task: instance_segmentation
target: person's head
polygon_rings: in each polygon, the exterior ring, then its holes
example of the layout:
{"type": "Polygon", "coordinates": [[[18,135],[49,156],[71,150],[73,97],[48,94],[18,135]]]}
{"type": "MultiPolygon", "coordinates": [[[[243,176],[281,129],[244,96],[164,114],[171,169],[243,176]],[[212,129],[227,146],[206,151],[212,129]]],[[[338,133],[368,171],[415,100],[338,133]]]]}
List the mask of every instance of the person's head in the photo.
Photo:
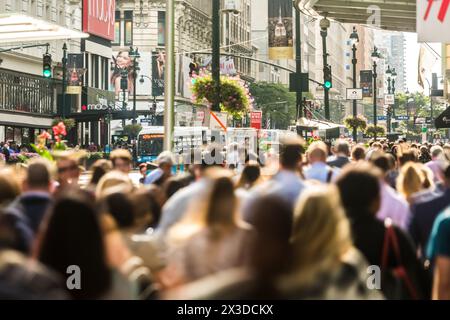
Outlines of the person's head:
{"type": "Polygon", "coordinates": [[[65,193],[56,199],[44,221],[43,226],[38,235],[35,256],[39,261],[57,272],[64,278],[68,277],[76,270],[81,273],[81,289],[73,290],[68,290],[68,294],[74,299],[99,299],[111,288],[111,273],[107,263],[103,234],[97,214],[90,199],[82,191],[73,191],[65,193]],[[72,273],[67,273],[70,269],[72,273]]]}
{"type": "Polygon", "coordinates": [[[444,151],[442,147],[438,145],[434,145],[436,146],[431,147],[430,153],[431,153],[432,160],[439,160],[443,157],[444,151]]]}
{"type": "Polygon", "coordinates": [[[160,187],[153,185],[149,185],[151,186],[146,186],[139,189],[135,192],[130,195],[130,199],[132,204],[133,204],[134,210],[133,210],[135,218],[134,218],[136,227],[138,228],[145,229],[149,227],[155,227],[159,222],[161,214],[161,209],[166,199],[164,192],[160,187]]]}
{"type": "Polygon", "coordinates": [[[382,171],[383,175],[386,175],[390,169],[390,166],[388,156],[387,154],[380,152],[375,152],[371,155],[370,160],[370,162],[376,167],[382,171]]]}
{"type": "Polygon", "coordinates": [[[258,198],[249,210],[247,222],[251,224],[256,231],[257,237],[253,244],[251,259],[251,265],[255,272],[261,277],[267,277],[272,278],[285,271],[290,262],[291,252],[289,242],[292,226],[293,213],[292,208],[286,201],[275,195],[266,195],[258,198]]]}
{"type": "Polygon", "coordinates": [[[336,141],[334,147],[335,153],[340,156],[350,157],[350,147],[349,143],[346,140],[340,139],[336,141]]]}
{"type": "Polygon", "coordinates": [[[0,210],[0,251],[5,250],[14,250],[20,252],[24,254],[29,254],[29,245],[17,227],[17,222],[15,216],[10,214],[6,214],[0,210]]]}
{"type": "Polygon", "coordinates": [[[427,146],[426,145],[422,145],[420,148],[420,153],[422,156],[429,155],[429,151],[427,146]]]}
{"type": "Polygon", "coordinates": [[[324,272],[332,272],[335,267],[339,266],[345,253],[352,248],[351,234],[349,222],[342,206],[338,190],[334,185],[328,186],[315,186],[302,194],[295,208],[291,242],[294,257],[293,272],[298,274],[301,279],[297,281],[312,281],[317,280],[313,277],[324,272]]]}
{"type": "Polygon", "coordinates": [[[168,151],[164,151],[158,156],[156,161],[158,165],[159,168],[163,170],[164,174],[165,177],[169,177],[171,174],[172,166],[174,165],[174,161],[172,153],[168,151]]]}
{"type": "Polygon", "coordinates": [[[124,173],[129,173],[131,169],[132,163],[132,157],[129,151],[124,149],[115,149],[115,150],[111,152],[110,157],[113,167],[114,170],[116,170],[120,171],[124,173]]]}
{"type": "Polygon", "coordinates": [[[328,149],[326,145],[326,144],[321,141],[315,141],[309,146],[307,151],[308,159],[309,163],[312,164],[320,162],[326,162],[326,161],[328,154],[328,149]]]}
{"type": "Polygon", "coordinates": [[[290,170],[298,170],[300,163],[302,159],[302,154],[304,150],[303,143],[300,139],[289,138],[282,142],[280,146],[280,164],[283,169],[290,170]]]}
{"type": "Polygon", "coordinates": [[[447,165],[447,166],[444,171],[444,183],[446,188],[450,188],[450,165],[447,165]]]}
{"type": "Polygon", "coordinates": [[[236,187],[239,188],[243,188],[248,189],[252,187],[257,182],[261,175],[261,171],[259,165],[257,164],[249,164],[244,167],[239,180],[236,187]]]}
{"type": "Polygon", "coordinates": [[[382,149],[382,144],[379,142],[374,142],[371,144],[371,148],[374,150],[382,150],[383,148],[382,149]]]}
{"type": "Polygon", "coordinates": [[[20,193],[20,185],[16,177],[16,173],[12,169],[6,168],[0,169],[0,208],[5,207],[17,197],[20,193]]]}
{"type": "Polygon", "coordinates": [[[113,170],[104,175],[99,181],[96,187],[95,193],[97,198],[102,198],[102,197],[111,193],[118,192],[129,193],[133,191],[133,184],[131,180],[128,175],[120,171],[113,170]]]}
{"type": "Polygon", "coordinates": [[[174,194],[181,189],[185,187],[189,184],[189,180],[186,177],[172,176],[164,182],[163,187],[165,194],[165,195],[168,200],[174,194]]]}
{"type": "Polygon", "coordinates": [[[100,207],[103,214],[108,214],[113,217],[115,222],[117,226],[120,230],[125,230],[134,227],[134,216],[133,212],[134,208],[132,203],[129,198],[128,195],[120,192],[116,192],[106,195],[104,198],[100,199],[100,207]]]}
{"type": "Polygon", "coordinates": [[[50,192],[52,184],[51,181],[51,176],[49,166],[49,164],[43,160],[39,159],[31,162],[28,166],[26,172],[26,177],[23,183],[23,191],[35,191],[50,192]]]}
{"type": "Polygon", "coordinates": [[[398,155],[399,166],[403,166],[409,162],[417,162],[417,156],[415,150],[413,150],[409,149],[411,150],[406,150],[400,153],[402,154],[398,155]]]}
{"type": "Polygon", "coordinates": [[[338,187],[342,203],[347,215],[350,219],[354,219],[366,214],[374,215],[378,212],[380,205],[380,189],[379,178],[381,177],[381,173],[371,165],[366,163],[359,163],[350,165],[343,169],[336,182],[338,187]]]}
{"type": "Polygon", "coordinates": [[[366,156],[366,151],[365,147],[361,144],[358,144],[353,147],[351,155],[353,161],[357,161],[364,160],[366,156]]]}
{"type": "Polygon", "coordinates": [[[101,178],[107,173],[112,170],[112,166],[111,161],[110,161],[103,159],[99,159],[93,164],[91,168],[92,174],[90,182],[90,184],[95,185],[97,185],[101,178]]]}
{"type": "Polygon", "coordinates": [[[59,157],[56,163],[57,168],[58,180],[61,186],[72,185],[77,185],[80,174],[80,168],[78,162],[78,160],[69,156],[59,157]]]}
{"type": "Polygon", "coordinates": [[[425,176],[418,163],[408,162],[401,168],[397,182],[397,189],[408,201],[411,196],[415,193],[424,189],[425,176]]]}

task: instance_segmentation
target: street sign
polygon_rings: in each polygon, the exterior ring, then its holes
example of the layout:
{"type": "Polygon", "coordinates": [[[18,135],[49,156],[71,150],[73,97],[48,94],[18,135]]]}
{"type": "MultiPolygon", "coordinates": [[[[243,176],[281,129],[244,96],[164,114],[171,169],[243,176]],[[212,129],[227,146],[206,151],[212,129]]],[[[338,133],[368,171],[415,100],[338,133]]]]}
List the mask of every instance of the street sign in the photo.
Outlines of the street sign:
{"type": "Polygon", "coordinates": [[[418,42],[429,42],[450,43],[450,33],[447,31],[450,30],[450,0],[435,1],[429,0],[417,0],[416,8],[417,6],[416,26],[418,37],[418,42]]]}
{"type": "Polygon", "coordinates": [[[346,91],[346,99],[349,100],[362,100],[363,98],[363,90],[360,88],[347,88],[346,91]]]}
{"type": "Polygon", "coordinates": [[[262,123],[262,111],[252,111],[250,114],[250,126],[253,128],[257,129],[261,129],[262,123]]]}
{"type": "Polygon", "coordinates": [[[214,131],[222,131],[220,130],[226,131],[227,126],[228,114],[224,112],[218,113],[213,113],[215,112],[210,111],[211,115],[210,120],[210,129],[214,131]]]}
{"type": "Polygon", "coordinates": [[[395,95],[393,94],[388,94],[384,95],[385,104],[388,105],[394,105],[395,103],[395,95]]]}
{"type": "Polygon", "coordinates": [[[386,121],[387,120],[387,116],[377,116],[377,120],[380,121],[386,121]]]}
{"type": "Polygon", "coordinates": [[[409,116],[401,115],[400,116],[396,116],[395,119],[399,121],[409,121],[410,117],[409,116]]]}

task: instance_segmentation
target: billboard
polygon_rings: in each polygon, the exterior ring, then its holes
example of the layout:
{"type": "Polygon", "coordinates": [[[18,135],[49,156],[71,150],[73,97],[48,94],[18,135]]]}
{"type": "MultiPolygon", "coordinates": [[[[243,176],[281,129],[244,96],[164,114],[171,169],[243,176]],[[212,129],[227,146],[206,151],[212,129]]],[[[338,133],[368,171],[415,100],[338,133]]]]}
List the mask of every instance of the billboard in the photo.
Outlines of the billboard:
{"type": "Polygon", "coordinates": [[[115,93],[116,97],[118,97],[121,90],[121,80],[122,72],[126,70],[128,82],[128,92],[130,93],[133,91],[134,75],[132,71],[132,60],[129,56],[128,51],[120,51],[112,57],[114,68],[111,74],[111,78],[110,81],[112,88],[115,93]]]}
{"type": "Polygon", "coordinates": [[[89,33],[108,40],[114,40],[115,9],[115,0],[83,0],[83,32],[89,33]]]}
{"type": "Polygon", "coordinates": [[[282,59],[293,59],[293,33],[292,0],[268,0],[268,19],[269,27],[268,25],[269,49],[269,59],[273,60],[282,59]]]}
{"type": "Polygon", "coordinates": [[[364,98],[371,97],[372,97],[373,87],[373,79],[372,70],[361,70],[360,73],[360,87],[362,90],[363,96],[364,98]]]}
{"type": "Polygon", "coordinates": [[[153,51],[152,54],[152,96],[164,96],[164,82],[165,60],[165,51],[153,51]]]}

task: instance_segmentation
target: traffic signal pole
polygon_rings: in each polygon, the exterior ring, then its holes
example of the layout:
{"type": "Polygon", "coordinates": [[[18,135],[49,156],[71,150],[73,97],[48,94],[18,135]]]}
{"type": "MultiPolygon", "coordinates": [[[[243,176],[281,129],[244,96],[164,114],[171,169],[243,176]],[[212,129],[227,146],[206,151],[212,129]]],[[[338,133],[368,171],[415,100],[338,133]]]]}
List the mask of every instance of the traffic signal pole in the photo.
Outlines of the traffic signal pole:
{"type": "MultiPolygon", "coordinates": [[[[299,9],[296,5],[295,8],[296,16],[295,20],[296,50],[296,72],[298,76],[302,72],[301,55],[301,20],[300,22],[301,14],[299,9]]],[[[300,87],[301,86],[297,86],[296,99],[296,121],[303,116],[303,110],[302,101],[303,103],[302,95],[302,91],[300,87]]]]}
{"type": "Polygon", "coordinates": [[[63,72],[62,77],[62,99],[61,118],[65,119],[66,98],[67,76],[67,44],[65,43],[64,42],[63,46],[62,71],[63,72]]]}
{"type": "MultiPolygon", "coordinates": [[[[321,27],[321,31],[320,33],[322,38],[323,60],[324,84],[327,80],[328,66],[327,58],[328,56],[326,42],[327,32],[327,28],[325,27],[321,27]]],[[[329,89],[324,86],[324,96],[325,112],[325,116],[326,120],[330,120],[330,115],[329,94],[329,89]]]]}

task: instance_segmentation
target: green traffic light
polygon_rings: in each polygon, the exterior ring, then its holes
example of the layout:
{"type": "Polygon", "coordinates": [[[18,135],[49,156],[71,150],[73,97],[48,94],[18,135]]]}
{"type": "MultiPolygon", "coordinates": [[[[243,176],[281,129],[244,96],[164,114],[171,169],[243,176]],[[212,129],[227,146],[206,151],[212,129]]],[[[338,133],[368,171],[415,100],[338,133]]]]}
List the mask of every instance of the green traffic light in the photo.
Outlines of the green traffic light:
{"type": "Polygon", "coordinates": [[[324,86],[326,89],[330,89],[332,87],[332,83],[330,81],[326,81],[324,84],[324,86]]]}
{"type": "Polygon", "coordinates": [[[44,70],[43,72],[43,76],[46,78],[50,78],[51,76],[51,70],[44,70]]]}

